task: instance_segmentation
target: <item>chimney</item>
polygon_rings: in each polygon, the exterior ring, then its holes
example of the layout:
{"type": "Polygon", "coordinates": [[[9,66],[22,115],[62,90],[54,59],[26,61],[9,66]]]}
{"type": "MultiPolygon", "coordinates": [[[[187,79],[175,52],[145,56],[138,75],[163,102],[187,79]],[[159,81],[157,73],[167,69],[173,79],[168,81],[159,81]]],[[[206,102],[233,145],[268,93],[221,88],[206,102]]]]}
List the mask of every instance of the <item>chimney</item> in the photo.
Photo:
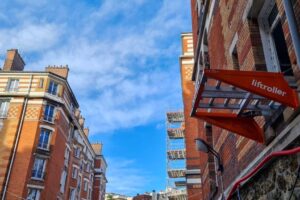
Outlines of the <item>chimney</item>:
{"type": "Polygon", "coordinates": [[[81,112],[79,108],[78,107],[75,111],[75,116],[78,120],[80,116],[80,114],[81,112]]]}
{"type": "Polygon", "coordinates": [[[85,135],[88,137],[89,135],[89,128],[84,128],[83,130],[85,135]]]}
{"type": "Polygon", "coordinates": [[[97,143],[93,143],[95,144],[91,144],[92,147],[96,155],[101,155],[102,153],[102,146],[104,145],[97,143]]]}
{"type": "Polygon", "coordinates": [[[80,126],[83,127],[84,127],[84,125],[85,117],[84,119],[81,115],[78,121],[80,126]]]}
{"type": "Polygon", "coordinates": [[[7,50],[7,53],[5,61],[3,68],[4,71],[23,71],[25,64],[25,63],[19,53],[17,49],[9,49],[11,50],[7,50]]]}
{"type": "Polygon", "coordinates": [[[68,65],[62,66],[63,65],[59,66],[52,65],[54,66],[49,66],[45,68],[46,73],[47,72],[50,72],[60,76],[66,79],[67,79],[69,70],[68,65]]]}

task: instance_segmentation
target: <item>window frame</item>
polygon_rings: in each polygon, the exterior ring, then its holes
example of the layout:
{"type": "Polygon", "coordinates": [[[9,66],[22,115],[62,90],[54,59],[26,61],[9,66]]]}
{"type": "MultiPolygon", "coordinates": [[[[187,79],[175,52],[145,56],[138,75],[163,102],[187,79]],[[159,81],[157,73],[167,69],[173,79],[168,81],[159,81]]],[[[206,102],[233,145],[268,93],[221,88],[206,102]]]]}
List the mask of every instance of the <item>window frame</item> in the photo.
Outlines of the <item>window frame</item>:
{"type": "Polygon", "coordinates": [[[33,188],[29,187],[28,189],[27,198],[26,199],[28,200],[39,200],[40,198],[41,189],[35,188],[33,188]],[[30,199],[29,198],[30,191],[35,191],[34,198],[35,199],[30,198],[30,199]]]}
{"type": "Polygon", "coordinates": [[[65,192],[65,189],[67,177],[68,174],[66,170],[64,169],[61,175],[60,184],[60,192],[63,193],[65,192]]]}
{"type": "MultiPolygon", "coordinates": [[[[45,171],[47,160],[47,159],[40,157],[36,156],[34,161],[33,166],[31,177],[31,179],[38,180],[44,180],[45,176],[45,171]],[[40,174],[41,172],[41,177],[34,176],[34,174],[39,174],[38,172],[36,173],[35,171],[39,171],[39,169],[35,169],[36,164],[35,166],[35,164],[37,159],[42,160],[43,160],[42,172],[41,170],[40,174]]],[[[40,164],[37,165],[40,166],[40,164]]]]}
{"type": "Polygon", "coordinates": [[[276,4],[275,0],[266,0],[263,5],[261,10],[258,16],[259,29],[261,37],[264,55],[266,63],[267,69],[270,72],[279,72],[281,71],[277,53],[274,40],[272,35],[272,31],[280,21],[280,15],[278,14],[271,25],[269,24],[268,19],[275,4],[276,4]]]}
{"type": "Polygon", "coordinates": [[[55,81],[54,80],[50,80],[49,83],[48,87],[47,92],[52,95],[56,95],[54,96],[58,95],[59,91],[58,93],[59,88],[59,84],[55,81]]]}
{"type": "MultiPolygon", "coordinates": [[[[39,139],[38,148],[43,150],[47,150],[49,151],[50,144],[51,142],[52,130],[47,129],[45,128],[41,128],[40,135],[39,139]],[[49,133],[48,138],[47,145],[45,149],[44,146],[40,146],[40,141],[42,133],[44,133],[47,132],[49,133]]],[[[44,141],[45,137],[45,135],[43,138],[44,141]]],[[[42,143],[45,144],[47,143],[42,143]]]]}
{"type": "Polygon", "coordinates": [[[76,188],[70,187],[70,200],[75,200],[76,198],[76,188]]]}
{"type": "Polygon", "coordinates": [[[0,118],[6,118],[8,113],[10,102],[9,100],[4,99],[0,99],[0,118]]]}
{"type": "Polygon", "coordinates": [[[88,181],[86,180],[84,180],[84,191],[86,192],[88,189],[88,181]]]}
{"type": "Polygon", "coordinates": [[[19,86],[19,79],[15,78],[10,78],[8,81],[6,91],[9,92],[18,92],[19,86]],[[12,87],[13,86],[15,87],[12,87]]]}
{"type": "Polygon", "coordinates": [[[78,175],[78,171],[79,171],[77,167],[73,166],[72,169],[72,177],[73,179],[77,179],[78,175]]]}
{"type": "Polygon", "coordinates": [[[55,113],[56,109],[56,107],[52,104],[47,103],[45,106],[43,118],[44,121],[52,123],[54,122],[55,113]],[[51,112],[51,110],[49,110],[51,108],[53,108],[52,115],[53,116],[50,116],[51,112]],[[47,108],[50,108],[48,109],[48,110],[47,112],[47,108]]]}

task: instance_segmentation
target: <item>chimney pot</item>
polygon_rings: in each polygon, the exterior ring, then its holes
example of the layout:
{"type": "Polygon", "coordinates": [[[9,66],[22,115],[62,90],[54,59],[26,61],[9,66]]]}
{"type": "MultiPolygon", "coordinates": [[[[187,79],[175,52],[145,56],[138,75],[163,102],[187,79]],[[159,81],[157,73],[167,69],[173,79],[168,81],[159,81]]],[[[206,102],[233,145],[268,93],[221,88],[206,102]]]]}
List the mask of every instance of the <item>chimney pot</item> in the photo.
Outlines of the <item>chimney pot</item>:
{"type": "Polygon", "coordinates": [[[61,64],[60,66],[52,65],[53,66],[48,65],[45,69],[46,72],[50,72],[60,76],[66,79],[67,79],[69,70],[68,65],[62,66],[61,64]]]}

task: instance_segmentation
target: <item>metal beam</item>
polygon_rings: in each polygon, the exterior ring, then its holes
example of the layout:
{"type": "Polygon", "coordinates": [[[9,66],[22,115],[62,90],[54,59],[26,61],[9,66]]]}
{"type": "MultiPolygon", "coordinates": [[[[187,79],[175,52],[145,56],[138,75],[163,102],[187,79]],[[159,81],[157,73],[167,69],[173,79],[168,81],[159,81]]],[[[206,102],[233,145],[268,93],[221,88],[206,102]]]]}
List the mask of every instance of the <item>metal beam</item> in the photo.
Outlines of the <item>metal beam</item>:
{"type": "MultiPolygon", "coordinates": [[[[211,108],[212,109],[224,109],[239,110],[241,108],[240,105],[241,104],[229,104],[226,106],[223,104],[215,104],[209,105],[209,103],[200,103],[199,106],[199,108],[203,108],[207,109],[211,108]]],[[[275,110],[279,108],[279,106],[277,105],[273,105],[271,109],[268,105],[256,105],[258,106],[252,105],[247,105],[244,110],[251,110],[255,111],[266,110],[264,111],[275,110]]]]}
{"type": "MultiPolygon", "coordinates": [[[[201,97],[204,98],[223,98],[228,99],[226,98],[237,99],[242,99],[246,98],[246,96],[248,92],[244,91],[237,90],[233,90],[228,88],[224,90],[213,89],[211,88],[209,89],[205,89],[202,94],[201,97]]],[[[254,95],[253,94],[252,99],[261,99],[259,100],[265,99],[265,98],[258,95],[254,95]]]]}

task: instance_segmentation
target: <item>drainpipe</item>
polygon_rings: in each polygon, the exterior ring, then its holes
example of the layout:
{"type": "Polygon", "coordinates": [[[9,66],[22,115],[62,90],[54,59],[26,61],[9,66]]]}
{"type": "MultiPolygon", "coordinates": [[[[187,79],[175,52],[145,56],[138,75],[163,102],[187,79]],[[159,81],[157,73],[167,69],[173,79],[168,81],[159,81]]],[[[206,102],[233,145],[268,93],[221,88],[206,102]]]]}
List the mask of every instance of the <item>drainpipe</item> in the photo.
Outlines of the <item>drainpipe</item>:
{"type": "Polygon", "coordinates": [[[12,169],[16,154],[21,133],[21,132],[23,125],[25,117],[26,110],[27,108],[29,95],[31,88],[32,83],[33,75],[31,75],[30,80],[27,96],[26,94],[25,99],[23,103],[22,110],[21,118],[18,125],[17,134],[13,149],[13,152],[9,166],[9,167],[5,181],[5,183],[1,200],[5,200],[7,190],[9,182],[12,169]]]}
{"type": "Polygon", "coordinates": [[[296,56],[297,60],[298,67],[300,68],[300,37],[297,29],[297,25],[293,9],[293,6],[290,0],[282,0],[284,7],[288,23],[289,29],[291,33],[292,40],[295,51],[296,56]]]}

